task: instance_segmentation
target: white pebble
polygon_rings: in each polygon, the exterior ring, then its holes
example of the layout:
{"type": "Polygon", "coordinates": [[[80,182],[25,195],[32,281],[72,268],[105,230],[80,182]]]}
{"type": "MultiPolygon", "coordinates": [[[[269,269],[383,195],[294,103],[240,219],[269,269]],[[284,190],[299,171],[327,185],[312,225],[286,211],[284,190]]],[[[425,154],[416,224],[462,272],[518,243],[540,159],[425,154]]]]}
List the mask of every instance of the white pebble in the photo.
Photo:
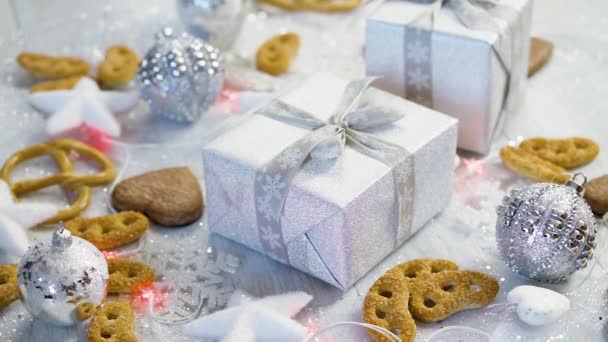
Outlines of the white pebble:
{"type": "Polygon", "coordinates": [[[519,286],[510,291],[507,296],[507,301],[512,304],[517,304],[517,313],[520,319],[530,325],[539,326],[549,324],[555,321],[570,309],[570,301],[566,296],[551,290],[534,286],[525,285],[519,286]]]}

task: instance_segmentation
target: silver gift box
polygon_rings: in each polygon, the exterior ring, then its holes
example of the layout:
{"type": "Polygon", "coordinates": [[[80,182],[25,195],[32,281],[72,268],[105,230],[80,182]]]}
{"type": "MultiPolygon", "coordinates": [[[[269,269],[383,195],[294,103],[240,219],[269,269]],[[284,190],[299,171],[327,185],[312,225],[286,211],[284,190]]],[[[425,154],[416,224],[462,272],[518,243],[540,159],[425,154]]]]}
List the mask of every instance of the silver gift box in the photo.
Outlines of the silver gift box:
{"type": "MultiPolygon", "coordinates": [[[[342,289],[347,289],[398,246],[394,233],[398,219],[394,210],[395,194],[391,170],[388,166],[347,146],[339,158],[331,160],[308,159],[295,177],[288,191],[282,217],[282,228],[290,265],[342,289]]],[[[205,146],[203,152],[206,195],[206,209],[210,230],[263,253],[258,234],[254,193],[254,182],[256,170],[275,157],[285,148],[311,132],[310,131],[254,113],[238,125],[227,130],[205,146]]],[[[451,183],[456,146],[457,120],[377,89],[369,88],[363,97],[365,102],[404,113],[404,117],[393,124],[374,129],[373,134],[391,143],[401,146],[412,154],[415,191],[408,192],[413,204],[411,236],[429,220],[447,206],[451,195],[451,183]]],[[[281,97],[281,101],[313,114],[321,120],[327,120],[338,105],[347,82],[329,74],[321,73],[313,76],[294,90],[281,97]]]]}
{"type": "MultiPolygon", "coordinates": [[[[458,147],[463,149],[479,153],[487,153],[502,116],[519,109],[524,96],[528,61],[532,5],[531,0],[492,0],[503,6],[507,6],[513,14],[506,20],[496,20],[499,30],[495,32],[469,29],[461,22],[450,8],[444,6],[435,17],[430,42],[430,60],[432,68],[431,74],[432,102],[429,107],[459,119],[458,147]],[[499,39],[510,47],[510,71],[502,64],[492,49],[499,39]],[[513,84],[508,89],[508,74],[513,84]],[[508,90],[508,95],[505,102],[505,95],[508,90]]],[[[389,1],[384,3],[367,19],[366,34],[366,58],[367,74],[382,77],[377,83],[377,87],[405,98],[408,67],[406,57],[411,40],[406,33],[427,10],[428,6],[408,1],[389,1]]]]}

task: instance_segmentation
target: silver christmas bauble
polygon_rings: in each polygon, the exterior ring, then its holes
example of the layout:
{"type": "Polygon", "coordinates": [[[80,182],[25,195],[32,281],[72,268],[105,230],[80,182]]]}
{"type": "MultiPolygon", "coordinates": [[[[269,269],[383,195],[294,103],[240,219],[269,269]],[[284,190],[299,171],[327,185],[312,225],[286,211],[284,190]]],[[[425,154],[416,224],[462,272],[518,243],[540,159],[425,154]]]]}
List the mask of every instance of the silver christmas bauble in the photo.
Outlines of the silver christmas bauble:
{"type": "Polygon", "coordinates": [[[246,0],[177,0],[177,8],[181,19],[184,24],[192,34],[222,49],[228,49],[234,42],[243,24],[247,11],[246,4],[246,0]]]}
{"type": "Polygon", "coordinates": [[[193,122],[197,120],[215,103],[222,89],[224,76],[223,60],[220,51],[211,45],[186,33],[176,35],[171,28],[164,28],[157,36],[156,43],[149,50],[141,61],[135,84],[142,98],[149,104],[151,112],[179,122],[193,122]]]}
{"type": "Polygon", "coordinates": [[[573,272],[586,267],[593,254],[596,243],[596,225],[594,217],[588,205],[581,196],[584,182],[578,183],[573,180],[564,185],[539,183],[513,191],[506,197],[498,208],[498,218],[496,226],[496,240],[499,253],[508,266],[514,271],[529,278],[544,282],[556,282],[568,278],[573,272]]]}
{"type": "Polygon", "coordinates": [[[106,284],[108,280],[108,266],[103,254],[89,242],[80,238],[71,236],[70,232],[60,227],[53,235],[52,240],[39,243],[30,248],[22,258],[18,267],[18,279],[23,302],[27,310],[34,316],[50,323],[61,326],[69,326],[80,322],[75,313],[75,307],[84,302],[90,302],[96,306],[100,305],[106,294],[106,284]]]}

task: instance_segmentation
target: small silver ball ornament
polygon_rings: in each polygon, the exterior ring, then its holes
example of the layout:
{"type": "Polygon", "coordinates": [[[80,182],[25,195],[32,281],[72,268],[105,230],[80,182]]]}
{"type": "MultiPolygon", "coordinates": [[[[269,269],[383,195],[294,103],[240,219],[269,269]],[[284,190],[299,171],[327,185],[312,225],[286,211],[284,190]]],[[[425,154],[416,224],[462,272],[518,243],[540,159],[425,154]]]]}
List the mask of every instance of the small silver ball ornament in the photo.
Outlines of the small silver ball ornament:
{"type": "Polygon", "coordinates": [[[186,33],[178,34],[174,33],[173,29],[166,27],[157,35],[156,42],[148,51],[140,63],[138,73],[135,80],[135,84],[141,96],[149,105],[150,111],[156,114],[175,121],[191,123],[198,120],[215,102],[219,96],[223,85],[224,75],[223,59],[219,50],[211,45],[186,33]]]}
{"type": "Polygon", "coordinates": [[[73,236],[61,226],[54,233],[50,241],[42,242],[30,247],[19,263],[18,270],[18,280],[23,302],[26,308],[33,316],[58,326],[70,326],[81,322],[76,315],[76,307],[83,302],[90,302],[96,306],[100,305],[106,294],[106,285],[109,278],[107,263],[102,253],[94,246],[86,240],[73,236]]]}
{"type": "Polygon", "coordinates": [[[506,197],[498,208],[498,218],[496,226],[496,238],[499,254],[510,268],[524,276],[542,282],[555,282],[565,280],[574,272],[586,267],[593,255],[596,244],[596,225],[594,217],[588,205],[582,197],[586,179],[580,182],[575,180],[583,175],[576,175],[573,179],[564,185],[539,183],[513,191],[506,197]]]}
{"type": "Polygon", "coordinates": [[[177,0],[177,6],[178,12],[183,23],[193,35],[204,40],[209,42],[215,46],[225,50],[232,46],[242,27],[247,11],[246,0],[177,0]]]}

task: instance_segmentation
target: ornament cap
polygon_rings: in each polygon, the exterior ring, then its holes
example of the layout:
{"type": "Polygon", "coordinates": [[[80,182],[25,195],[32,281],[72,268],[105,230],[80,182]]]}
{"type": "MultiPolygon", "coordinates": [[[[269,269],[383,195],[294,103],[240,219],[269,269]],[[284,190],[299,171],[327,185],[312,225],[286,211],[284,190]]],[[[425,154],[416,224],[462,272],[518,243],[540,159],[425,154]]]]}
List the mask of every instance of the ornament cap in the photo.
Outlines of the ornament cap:
{"type": "Polygon", "coordinates": [[[52,246],[57,249],[63,250],[71,246],[72,240],[71,232],[65,229],[64,224],[60,222],[57,229],[53,234],[52,241],[52,246]]]}
{"type": "Polygon", "coordinates": [[[585,175],[581,173],[577,173],[573,175],[571,180],[569,180],[564,184],[567,186],[574,189],[577,193],[579,196],[583,196],[585,191],[584,187],[587,181],[587,179],[585,175]]]}

